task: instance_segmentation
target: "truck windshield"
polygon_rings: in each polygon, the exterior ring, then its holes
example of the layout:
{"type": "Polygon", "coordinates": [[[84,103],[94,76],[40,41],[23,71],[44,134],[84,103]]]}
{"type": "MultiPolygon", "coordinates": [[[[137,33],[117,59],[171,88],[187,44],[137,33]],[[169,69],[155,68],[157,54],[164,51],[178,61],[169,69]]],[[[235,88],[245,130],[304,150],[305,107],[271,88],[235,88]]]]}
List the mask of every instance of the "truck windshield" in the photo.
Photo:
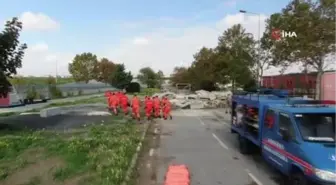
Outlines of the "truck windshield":
{"type": "Polygon", "coordinates": [[[300,131],[304,140],[308,141],[319,142],[335,142],[335,114],[296,114],[295,116],[296,120],[298,123],[300,131]]]}

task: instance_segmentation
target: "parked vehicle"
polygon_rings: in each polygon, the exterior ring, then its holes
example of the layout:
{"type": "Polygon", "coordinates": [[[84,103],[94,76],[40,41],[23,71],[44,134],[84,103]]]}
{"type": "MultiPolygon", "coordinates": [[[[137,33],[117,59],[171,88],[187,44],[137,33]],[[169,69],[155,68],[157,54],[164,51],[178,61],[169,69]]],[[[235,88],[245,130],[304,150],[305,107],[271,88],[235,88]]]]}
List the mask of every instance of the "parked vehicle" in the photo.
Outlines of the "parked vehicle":
{"type": "Polygon", "coordinates": [[[232,98],[232,112],[231,131],[238,134],[239,147],[242,154],[248,154],[259,149],[264,160],[283,174],[289,177],[289,184],[304,185],[314,182],[322,185],[335,184],[336,180],[335,167],[335,105],[330,105],[324,104],[320,101],[305,99],[300,97],[288,98],[288,91],[280,90],[264,90],[257,93],[253,92],[234,94],[232,98]]]}

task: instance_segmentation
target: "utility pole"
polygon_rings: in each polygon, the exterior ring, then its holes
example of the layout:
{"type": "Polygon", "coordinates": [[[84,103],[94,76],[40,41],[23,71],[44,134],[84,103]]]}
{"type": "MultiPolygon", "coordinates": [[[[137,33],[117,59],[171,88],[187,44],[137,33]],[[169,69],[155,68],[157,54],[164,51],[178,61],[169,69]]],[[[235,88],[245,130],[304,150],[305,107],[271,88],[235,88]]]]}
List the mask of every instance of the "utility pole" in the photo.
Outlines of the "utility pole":
{"type": "Polygon", "coordinates": [[[261,85],[261,79],[262,77],[260,76],[261,72],[262,71],[259,71],[264,69],[260,69],[261,63],[260,65],[261,60],[260,62],[261,47],[261,43],[260,39],[261,37],[260,33],[261,29],[261,14],[257,13],[249,12],[245,10],[239,10],[240,13],[247,14],[257,15],[258,17],[258,42],[257,57],[258,55],[257,62],[257,79],[258,85],[257,83],[258,89],[259,89],[261,85]]]}

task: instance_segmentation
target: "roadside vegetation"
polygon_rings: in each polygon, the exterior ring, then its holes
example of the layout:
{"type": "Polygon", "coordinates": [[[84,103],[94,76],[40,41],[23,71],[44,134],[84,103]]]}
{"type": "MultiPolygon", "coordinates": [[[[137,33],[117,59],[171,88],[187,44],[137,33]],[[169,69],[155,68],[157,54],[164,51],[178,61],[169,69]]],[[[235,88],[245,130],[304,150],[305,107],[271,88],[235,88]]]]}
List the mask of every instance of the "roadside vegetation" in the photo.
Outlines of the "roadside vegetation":
{"type": "Polygon", "coordinates": [[[7,185],[38,185],[47,184],[59,185],[63,184],[70,185],[82,184],[80,185],[110,184],[121,184],[124,178],[132,157],[136,150],[137,143],[139,142],[142,129],[131,120],[125,120],[121,117],[112,117],[111,120],[87,126],[72,132],[59,133],[50,131],[17,131],[13,132],[4,131],[0,132],[0,184],[7,185]],[[126,123],[121,123],[122,119],[126,123]]]}

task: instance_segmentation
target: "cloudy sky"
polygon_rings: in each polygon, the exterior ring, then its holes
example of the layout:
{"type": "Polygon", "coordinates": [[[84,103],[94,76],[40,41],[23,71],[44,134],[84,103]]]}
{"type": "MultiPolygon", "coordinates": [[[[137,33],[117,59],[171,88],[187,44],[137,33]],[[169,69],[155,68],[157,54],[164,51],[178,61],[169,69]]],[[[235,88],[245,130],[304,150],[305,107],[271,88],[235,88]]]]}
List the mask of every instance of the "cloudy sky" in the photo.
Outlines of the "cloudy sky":
{"type": "MultiPolygon", "coordinates": [[[[129,70],[136,74],[141,67],[150,66],[157,70],[163,70],[165,75],[169,75],[175,66],[188,65],[192,62],[192,55],[199,50],[202,46],[213,47],[217,44],[217,38],[224,30],[233,25],[239,23],[243,24],[245,28],[256,36],[258,35],[258,14],[260,14],[261,22],[261,33],[264,29],[264,20],[271,14],[279,11],[288,4],[288,0],[166,0],[145,0],[141,1],[131,0],[107,0],[85,1],[73,0],[69,1],[61,0],[56,1],[36,0],[0,0],[0,17],[1,23],[17,15],[23,23],[23,31],[20,40],[27,43],[29,48],[26,52],[23,62],[23,66],[19,71],[19,75],[33,75],[38,76],[55,75],[57,67],[59,75],[68,75],[68,64],[76,54],[83,52],[92,52],[101,57],[107,57],[117,63],[124,63],[129,70]],[[239,14],[240,9],[247,10],[256,14],[239,14]]],[[[270,69],[265,74],[278,73],[277,69],[270,69]]]]}

